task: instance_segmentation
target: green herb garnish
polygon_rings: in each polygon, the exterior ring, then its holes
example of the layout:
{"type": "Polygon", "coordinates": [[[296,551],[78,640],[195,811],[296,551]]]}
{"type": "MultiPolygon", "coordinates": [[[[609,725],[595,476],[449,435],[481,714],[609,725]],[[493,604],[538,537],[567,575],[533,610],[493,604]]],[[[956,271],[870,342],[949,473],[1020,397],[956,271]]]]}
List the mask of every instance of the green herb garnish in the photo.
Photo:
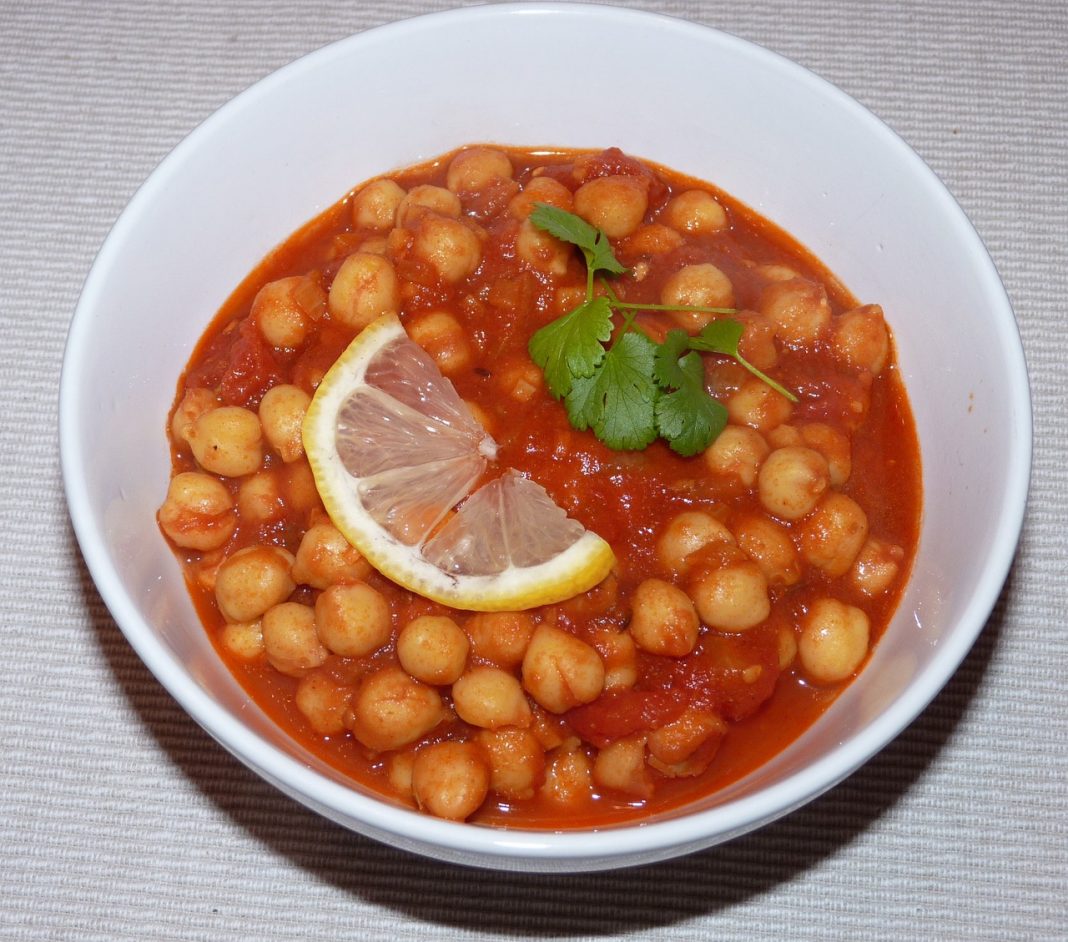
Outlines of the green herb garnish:
{"type": "Polygon", "coordinates": [[[538,202],[529,218],[533,224],[582,250],[587,266],[586,299],[576,308],[537,331],[527,347],[535,363],[543,370],[550,393],[564,402],[570,422],[578,430],[592,429],[597,438],[615,450],[641,450],[661,436],[678,454],[689,457],[707,448],[727,424],[727,409],[705,391],[702,351],[731,357],[778,392],[796,403],[797,397],[747,362],[737,350],[745,325],[726,316],[709,323],[694,337],[679,329],[670,330],[662,343],[656,344],[633,323],[640,310],[691,311],[721,315],[735,313],[734,309],[632,303],[621,300],[606,281],[601,281],[605,294],[594,296],[596,274],[626,275],[628,270],[616,259],[606,234],[572,213],[538,202]],[[623,317],[617,330],[613,320],[614,313],[623,317]]]}

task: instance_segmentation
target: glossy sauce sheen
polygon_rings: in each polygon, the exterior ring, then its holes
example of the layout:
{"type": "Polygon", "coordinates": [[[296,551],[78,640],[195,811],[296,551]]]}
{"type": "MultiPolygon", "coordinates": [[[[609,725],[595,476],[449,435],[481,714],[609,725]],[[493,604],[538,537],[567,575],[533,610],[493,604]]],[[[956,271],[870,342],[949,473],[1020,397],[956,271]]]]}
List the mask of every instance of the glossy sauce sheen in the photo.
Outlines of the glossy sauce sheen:
{"type": "MultiPolygon", "coordinates": [[[[491,417],[501,465],[514,467],[542,484],[560,507],[611,544],[620,563],[618,579],[540,614],[596,647],[601,634],[626,628],[630,613],[625,601],[643,578],[667,578],[656,558],[655,539],[680,511],[705,508],[727,523],[746,512],[764,513],[755,495],[727,487],[706,472],[701,457],[682,459],[659,440],[641,453],[618,453],[569,426],[564,409],[542,387],[525,403],[506,393],[515,371],[530,365],[526,347],[533,332],[564,312],[553,301],[560,284],[585,285],[585,270],[576,251],[565,276],[551,281],[520,261],[513,252],[517,220],[504,209],[514,189],[503,188],[464,208],[488,232],[481,268],[459,289],[441,287],[415,259],[394,259],[403,286],[402,322],[428,310],[447,310],[465,327],[474,353],[472,367],[450,377],[462,397],[480,405],[491,417]]],[[[796,663],[779,675],[776,632],[784,625],[795,625],[814,597],[827,594],[864,608],[871,620],[873,642],[886,629],[915,552],[920,510],[920,464],[909,406],[893,362],[871,386],[839,369],[828,350],[782,357],[771,375],[801,397],[789,422],[844,425],[854,388],[871,399],[866,421],[853,435],[853,472],[842,490],[866,509],[872,534],[905,550],[900,574],[891,589],[873,600],[806,564],[799,586],[771,588],[772,615],[765,623],[742,633],[704,630],[694,654],[678,660],[639,652],[639,692],[682,690],[733,722],[709,767],[695,778],[656,777],[656,794],[647,801],[605,791],[577,805],[562,806],[539,796],[509,805],[491,796],[471,820],[505,826],[577,829],[651,815],[715,791],[747,773],[780,751],[816,720],[844,685],[822,687],[805,681],[796,663]],[[763,665],[757,682],[742,681],[743,668],[763,665]]],[[[270,349],[247,320],[253,298],[265,282],[318,270],[326,287],[342,261],[368,234],[352,231],[351,195],[297,232],[258,266],[223,306],[194,354],[178,388],[215,387],[224,404],[255,408],[265,389],[287,381],[310,391],[354,334],[326,321],[300,352],[270,349]]],[[[663,281],[683,264],[711,261],[731,278],[738,309],[755,309],[768,282],[757,266],[782,264],[825,286],[835,315],[858,306],[842,285],[788,236],[716,188],[656,167],[648,219],[674,194],[694,187],[713,193],[729,213],[731,228],[713,235],[687,237],[681,248],[653,255],[628,251],[626,239],[614,244],[623,265],[642,267],[643,279],[620,278],[616,288],[627,301],[657,302],[663,281]]],[[[395,794],[384,777],[383,757],[371,754],[348,734],[324,738],[312,730],[292,701],[297,681],[274,670],[262,659],[244,661],[216,642],[221,655],[257,704],[307,748],[350,776],[398,802],[412,802],[395,794]]],[[[580,707],[572,718],[590,740],[641,727],[641,711],[677,714],[679,706],[672,693],[660,697],[613,697],[611,711],[580,707]]],[[[238,527],[225,552],[255,543],[274,543],[294,552],[311,519],[305,511],[264,527],[238,527]]],[[[190,590],[207,630],[216,640],[223,623],[210,588],[211,554],[184,554],[190,590]]],[[[394,634],[417,614],[455,614],[372,573],[366,581],[392,601],[394,634]]],[[[525,184],[535,169],[568,182],[576,153],[509,151],[518,185],[525,184]]],[[[349,684],[369,669],[397,659],[392,644],[364,658],[331,657],[322,669],[349,684]]],[[[449,157],[390,176],[405,188],[424,183],[443,186],[449,157]]],[[[721,358],[707,357],[708,388],[728,394],[742,379],[738,367],[721,358]]],[[[455,718],[430,733],[428,742],[471,731],[455,718]]],[[[186,446],[172,443],[175,471],[197,468],[186,446]]],[[[663,315],[647,315],[640,321],[655,338],[673,324],[663,315]]],[[[291,598],[312,605],[318,592],[303,585],[291,598]]],[[[630,167],[631,159],[608,151],[598,159],[630,167]]]]}

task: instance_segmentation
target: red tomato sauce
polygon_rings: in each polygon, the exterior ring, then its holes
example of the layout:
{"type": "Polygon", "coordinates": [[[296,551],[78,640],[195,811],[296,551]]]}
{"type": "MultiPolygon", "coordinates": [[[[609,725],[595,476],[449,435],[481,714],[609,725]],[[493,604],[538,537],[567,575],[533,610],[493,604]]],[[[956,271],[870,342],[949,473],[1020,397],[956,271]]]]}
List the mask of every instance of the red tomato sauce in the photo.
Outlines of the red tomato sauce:
{"type": "MultiPolygon", "coordinates": [[[[672,579],[658,558],[657,541],[675,514],[704,509],[730,528],[747,515],[768,516],[756,491],[709,473],[701,457],[681,458],[660,440],[640,452],[618,452],[570,426],[563,408],[541,385],[523,399],[513,394],[517,376],[532,365],[526,348],[533,332],[562,313],[558,293],[563,286],[585,286],[585,267],[576,251],[562,277],[532,269],[516,252],[516,221],[508,202],[536,175],[551,176],[573,191],[590,179],[618,172],[648,179],[648,224],[658,223],[672,197],[691,188],[711,193],[727,212],[730,228],[710,234],[686,234],[668,251],[645,252],[635,238],[614,241],[619,260],[643,277],[618,279],[615,290],[628,301],[657,303],[668,277],[688,264],[714,263],[731,281],[740,320],[756,322],[772,266],[788,266],[799,278],[823,286],[835,318],[859,305],[843,286],[792,238],[716,187],[611,151],[600,155],[508,149],[514,180],[465,197],[463,217],[484,229],[483,256],[477,271],[460,285],[444,285],[420,259],[389,246],[403,294],[402,323],[431,310],[447,312],[462,325],[473,352],[470,365],[449,377],[462,397],[486,410],[499,448],[498,465],[517,469],[539,483],[567,513],[611,543],[620,564],[616,573],[589,593],[534,613],[608,655],[604,638],[628,630],[630,597],[643,579],[672,579]]],[[[765,763],[816,721],[845,685],[812,683],[796,658],[781,664],[782,632],[797,632],[813,600],[827,595],[863,609],[870,621],[873,645],[891,619],[915,552],[921,507],[920,460],[909,405],[893,358],[879,375],[843,369],[831,342],[822,340],[801,352],[783,348],[771,375],[799,397],[788,424],[824,423],[849,435],[853,471],[839,490],[864,507],[872,536],[898,549],[898,572],[889,588],[872,596],[859,591],[850,573],[835,578],[802,561],[802,578],[792,586],[770,585],[771,615],[759,625],[737,633],[703,627],[695,648],[682,658],[637,651],[637,680],[558,716],[543,712],[541,726],[581,740],[579,748],[590,760],[612,741],[647,735],[680,719],[688,708],[711,712],[726,725],[689,759],[698,772],[674,777],[652,770],[653,794],[642,797],[592,785],[588,794],[569,803],[539,790],[523,801],[490,795],[470,820],[507,827],[584,828],[649,816],[715,792],[765,763]]],[[[256,409],[266,390],[284,381],[312,392],[323,374],[355,334],[324,316],[299,349],[271,347],[249,315],[257,291],[279,278],[308,274],[326,290],[346,255],[366,245],[371,235],[354,227],[351,194],[281,244],[242,282],[211,322],[178,385],[177,403],[188,389],[210,388],[221,404],[256,409]]],[[[219,640],[224,620],[212,592],[219,562],[243,546],[266,543],[296,553],[305,531],[324,516],[317,501],[300,498],[308,486],[304,468],[268,451],[262,467],[276,474],[286,512],[268,525],[240,521],[224,547],[206,553],[179,548],[195,604],[222,657],[256,703],[310,752],[392,801],[414,803],[388,776],[389,755],[369,751],[349,733],[320,736],[293,702],[299,681],[274,669],[264,656],[240,657],[219,640]]],[[[364,580],[390,601],[394,640],[362,658],[331,656],[318,670],[345,689],[384,664],[396,664],[395,633],[418,614],[450,614],[462,625],[466,616],[408,592],[373,571],[364,580]]],[[[724,398],[736,391],[745,374],[726,358],[706,356],[707,387],[724,398]]],[[[420,183],[444,187],[450,156],[390,175],[405,191],[420,183]]],[[[416,745],[471,736],[474,730],[453,714],[416,745]]],[[[171,433],[174,472],[199,469],[185,441],[171,433]]],[[[655,340],[674,322],[657,312],[638,319],[655,340]]],[[[299,584],[289,600],[312,605],[320,590],[299,584]]],[[[222,479],[235,500],[241,481],[222,479]]]]}

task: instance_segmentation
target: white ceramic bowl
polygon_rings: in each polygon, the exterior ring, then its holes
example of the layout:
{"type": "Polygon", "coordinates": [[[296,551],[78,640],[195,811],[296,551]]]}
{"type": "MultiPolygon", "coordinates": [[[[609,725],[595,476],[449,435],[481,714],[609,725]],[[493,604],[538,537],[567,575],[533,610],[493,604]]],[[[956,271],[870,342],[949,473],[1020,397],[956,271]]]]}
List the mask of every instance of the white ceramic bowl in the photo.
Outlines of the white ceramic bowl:
{"type": "Polygon", "coordinates": [[[993,265],[969,222],[936,177],[900,139],[849,97],[795,64],[739,39],[677,20],[606,7],[528,3],[474,8],[410,20],[364,33],[316,52],[261,81],[208,119],[156,169],[117,222],[96,259],[71,325],[60,393],[62,461],[70,510],[87,564],[115,619],[146,664],[186,710],[237,757],[293,798],[357,832],[436,858],[505,869],[560,872],[626,866],[690,852],[751,830],[812,799],[853,771],[908,725],[950,677],[981,631],[1006,576],[1021,527],[1030,467],[1031,419],[1026,371],[1013,314],[993,265]],[[671,815],[596,832],[549,833],[496,830],[432,819],[380,802],[286,738],[254,707],[215,655],[187,597],[179,567],[154,524],[170,470],[163,428],[177,378],[214,311],[255,264],[298,226],[368,177],[475,141],[598,148],[610,145],[714,182],[775,221],[813,250],[859,298],[882,302],[893,326],[921,440],[926,506],[916,567],[897,616],[864,673],[805,735],[778,757],[725,791],[671,815]],[[612,89],[613,108],[585,105],[587,88],[612,89]]]}

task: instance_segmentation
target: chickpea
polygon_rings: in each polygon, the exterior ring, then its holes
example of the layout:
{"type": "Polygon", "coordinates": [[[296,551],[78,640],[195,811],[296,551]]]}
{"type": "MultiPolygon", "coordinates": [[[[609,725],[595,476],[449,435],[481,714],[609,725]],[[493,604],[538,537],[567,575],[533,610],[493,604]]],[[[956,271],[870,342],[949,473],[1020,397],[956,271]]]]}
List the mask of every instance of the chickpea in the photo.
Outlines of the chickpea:
{"type": "Polygon", "coordinates": [[[474,273],[482,261],[482,247],[478,236],[460,220],[431,215],[420,219],[415,234],[412,249],[415,256],[430,264],[442,281],[454,284],[461,281],[474,273]]]}
{"type": "MultiPolygon", "coordinates": [[[[640,226],[635,232],[624,240],[621,246],[628,253],[638,255],[654,255],[665,254],[678,248],[684,243],[682,237],[672,228],[654,223],[640,226]]],[[[636,266],[633,270],[635,279],[640,280],[640,271],[636,266]]]]}
{"type": "Polygon", "coordinates": [[[741,387],[752,376],[740,363],[727,359],[705,361],[705,373],[711,387],[717,390],[716,395],[721,398],[741,387]]]}
{"type": "Polygon", "coordinates": [[[806,424],[800,428],[801,443],[821,453],[828,462],[831,487],[841,488],[851,476],[851,445],[849,437],[842,432],[828,425],[821,423],[806,424]]]}
{"type": "Polygon", "coordinates": [[[805,443],[798,428],[791,425],[783,424],[769,431],[766,437],[767,442],[774,448],[797,447],[804,447],[805,443]]]}
{"type": "Polygon", "coordinates": [[[746,515],[734,523],[734,534],[738,544],[744,553],[758,565],[769,585],[788,586],[796,584],[801,579],[801,567],[798,553],[790,533],[785,527],[768,517],[753,515],[746,515]]]}
{"type": "Polygon", "coordinates": [[[645,737],[632,737],[613,742],[598,752],[592,767],[592,779],[599,787],[616,791],[642,798],[648,798],[652,796],[654,788],[645,760],[645,737]]]}
{"type": "Polygon", "coordinates": [[[397,212],[400,205],[405,196],[405,192],[395,181],[388,179],[381,179],[370,183],[354,195],[352,205],[352,216],[354,226],[359,229],[368,229],[380,232],[388,231],[396,224],[397,212]]]}
{"type": "Polygon", "coordinates": [[[256,620],[269,609],[286,600],[296,587],[290,575],[294,557],[285,550],[277,546],[258,545],[247,547],[228,557],[217,569],[215,584],[216,601],[221,612],[229,622],[246,622],[256,620]]]}
{"type": "Polygon", "coordinates": [[[542,176],[532,178],[519,194],[513,197],[509,204],[509,213],[520,219],[526,219],[533,210],[535,203],[544,203],[570,212],[573,205],[572,193],[567,187],[551,177],[542,176]]]}
{"type": "MultiPolygon", "coordinates": [[[[559,611],[564,617],[575,620],[589,620],[616,610],[619,599],[619,577],[614,567],[603,579],[590,589],[562,602],[559,611]]],[[[592,644],[595,639],[590,639],[592,644]]]]}
{"type": "Polygon", "coordinates": [[[848,396],[848,401],[844,406],[848,410],[842,417],[843,421],[850,430],[856,430],[863,422],[868,414],[871,404],[871,386],[872,374],[864,373],[859,376],[859,381],[847,386],[843,386],[843,390],[848,396]]]}
{"type": "Polygon", "coordinates": [[[560,276],[566,274],[572,251],[570,246],[531,223],[529,219],[524,219],[519,228],[516,238],[515,248],[517,256],[535,269],[551,275],[560,276]]]}
{"type": "Polygon", "coordinates": [[[265,612],[262,619],[262,628],[265,652],[268,660],[275,669],[288,676],[301,677],[311,670],[325,662],[329,652],[321,643],[317,633],[315,612],[311,607],[293,602],[283,602],[272,607],[265,612]]]}
{"type": "Polygon", "coordinates": [[[738,632],[747,630],[765,621],[770,613],[770,602],[766,578],[758,566],[753,562],[746,560],[706,572],[697,578],[691,589],[690,594],[701,620],[711,627],[721,631],[738,632]]]}
{"type": "Polygon", "coordinates": [[[201,415],[195,422],[190,439],[190,445],[197,461],[206,471],[226,477],[238,477],[258,470],[263,460],[262,431],[258,416],[249,410],[239,407],[221,407],[201,415]]]}
{"type": "Polygon", "coordinates": [[[590,762],[583,750],[560,748],[548,757],[545,776],[540,792],[545,798],[554,803],[564,805],[587,801],[592,791],[592,771],[590,762]]]}
{"type": "Polygon", "coordinates": [[[862,548],[854,563],[850,576],[853,585],[866,596],[873,597],[886,591],[897,577],[904,557],[902,548],[877,538],[869,537],[862,548]]]}
{"type": "Polygon", "coordinates": [[[339,684],[323,673],[315,672],[305,676],[300,680],[294,695],[294,702],[297,708],[317,733],[324,736],[337,736],[345,732],[345,717],[347,713],[352,692],[350,688],[339,684]]]}
{"type": "Polygon", "coordinates": [[[453,158],[449,165],[446,176],[446,187],[454,193],[482,191],[497,181],[511,180],[513,175],[512,164],[507,154],[495,149],[483,147],[472,147],[462,151],[453,158]]]}
{"type": "MultiPolygon", "coordinates": [[[[661,289],[660,300],[662,304],[669,305],[729,308],[734,307],[734,292],[730,279],[717,267],[708,263],[687,265],[669,277],[661,289]]],[[[674,311],[670,315],[681,326],[692,331],[697,331],[715,319],[716,315],[698,312],[674,311]]]]}
{"type": "Polygon", "coordinates": [[[344,657],[360,657],[371,653],[386,644],[391,639],[392,629],[390,606],[384,596],[363,582],[332,585],[320,594],[315,604],[316,621],[319,638],[330,651],[344,657]]]}
{"type": "Polygon", "coordinates": [[[189,574],[195,584],[207,592],[214,594],[219,567],[226,557],[226,553],[224,549],[206,552],[200,559],[190,559],[189,564],[189,574]]]}
{"type": "Polygon", "coordinates": [[[544,386],[543,373],[530,359],[505,361],[495,372],[496,381],[502,391],[512,399],[519,402],[529,402],[544,386]]]}
{"type": "Polygon", "coordinates": [[[685,574],[692,564],[690,557],[700,550],[715,543],[733,544],[735,539],[725,525],[709,514],[699,511],[687,511],[674,516],[657,541],[657,556],[663,567],[676,576],[685,574]]]}
{"type": "Polygon", "coordinates": [[[386,255],[395,258],[403,258],[410,253],[414,240],[414,229],[401,227],[399,223],[386,235],[386,255]]]}
{"type": "Polygon", "coordinates": [[[648,749],[652,757],[667,765],[673,765],[684,762],[713,737],[725,735],[728,727],[726,722],[715,713],[707,709],[688,707],[678,719],[656,730],[648,736],[648,749]]]}
{"type": "Polygon", "coordinates": [[[410,750],[391,754],[386,763],[386,773],[388,782],[398,795],[407,800],[412,801],[412,777],[415,755],[410,750]]]}
{"type": "Polygon", "coordinates": [[[224,553],[220,549],[206,554],[199,560],[191,561],[190,569],[193,579],[198,586],[208,592],[214,592],[218,568],[224,553]]]}
{"type": "Polygon", "coordinates": [[[440,685],[451,684],[461,676],[466,665],[469,648],[468,638],[452,618],[444,616],[425,615],[413,619],[401,631],[397,640],[397,653],[402,667],[415,678],[426,683],[440,685]]]}
{"type": "Polygon", "coordinates": [[[778,664],[780,671],[786,671],[793,663],[797,655],[798,648],[797,637],[793,629],[784,625],[779,630],[777,635],[778,645],[778,664]]]}
{"type": "Polygon", "coordinates": [[[429,213],[455,219],[461,215],[462,209],[461,202],[458,196],[450,190],[432,185],[419,185],[412,188],[401,202],[398,208],[396,222],[397,226],[405,226],[416,221],[429,213]]]}
{"type": "Polygon", "coordinates": [[[786,397],[757,378],[752,378],[745,381],[739,389],[728,397],[726,405],[731,422],[741,426],[747,426],[766,433],[787,421],[793,410],[793,405],[786,397]]]}
{"type": "Polygon", "coordinates": [[[704,452],[703,456],[707,466],[712,473],[725,478],[733,479],[746,489],[752,488],[756,481],[760,466],[769,453],[768,444],[758,430],[742,425],[728,425],[704,452]]]}
{"type": "Polygon", "coordinates": [[[742,312],[734,318],[744,323],[745,328],[739,343],[739,351],[749,363],[758,369],[768,371],[777,366],[779,359],[779,351],[775,342],[775,325],[762,315],[742,312]]]}
{"type": "Polygon", "coordinates": [[[387,751],[401,748],[419,739],[445,719],[447,712],[436,690],[415,680],[398,667],[389,666],[381,669],[365,678],[353,697],[347,719],[347,723],[354,736],[369,749],[376,751],[387,751]]]}
{"type": "Polygon", "coordinates": [[[407,332],[412,340],[430,354],[442,372],[447,375],[455,375],[461,371],[471,367],[473,356],[472,349],[465,330],[453,315],[445,311],[436,311],[423,314],[409,320],[406,325],[407,332]]]}
{"type": "Polygon", "coordinates": [[[281,489],[285,496],[287,506],[292,510],[307,512],[313,509],[322,510],[322,505],[312,471],[306,459],[300,459],[278,469],[281,489]]]}
{"type": "Polygon", "coordinates": [[[763,464],[758,475],[758,492],[761,503],[769,513],[790,521],[799,519],[812,510],[829,486],[829,469],[825,458],[815,450],[802,447],[786,447],[773,450],[763,464]]]}
{"type": "Polygon", "coordinates": [[[326,306],[326,294],[317,280],[305,275],[284,278],[266,284],[256,295],[250,308],[250,317],[268,344],[278,348],[297,349],[304,343],[312,323],[320,317],[326,306]]]}
{"type": "Polygon", "coordinates": [[[780,264],[765,264],[757,266],[755,270],[765,279],[772,282],[796,280],[801,277],[800,273],[788,266],[780,264]]]}
{"type": "Polygon", "coordinates": [[[886,364],[890,350],[889,334],[881,306],[872,304],[860,307],[847,312],[837,318],[834,325],[832,345],[837,358],[855,371],[866,370],[877,376],[886,364]]]}
{"type": "Polygon", "coordinates": [[[667,223],[681,232],[704,235],[721,231],[729,226],[727,215],[721,204],[708,192],[700,190],[689,190],[678,194],[670,200],[665,210],[664,218],[667,223]]]}
{"type": "Polygon", "coordinates": [[[624,689],[633,687],[637,681],[637,647],[630,632],[610,630],[598,638],[595,644],[605,666],[605,690],[624,689]]]}
{"type": "Polygon", "coordinates": [[[648,197],[646,184],[634,177],[619,175],[596,178],[583,184],[574,194],[574,212],[592,225],[600,229],[611,239],[623,238],[634,232],[642,222],[648,207],[648,197]]]}
{"type": "Polygon", "coordinates": [[[237,497],[237,507],[242,520],[249,523],[267,523],[279,520],[285,515],[286,506],[283,500],[277,477],[272,470],[262,470],[243,480],[239,486],[237,497]]]}
{"type": "Polygon", "coordinates": [[[221,644],[232,654],[244,660],[254,660],[264,652],[264,646],[261,621],[257,620],[252,622],[229,623],[224,626],[220,635],[221,644]]]}
{"type": "Polygon", "coordinates": [[[790,346],[811,346],[821,335],[831,320],[831,310],[824,287],[808,280],[798,278],[790,281],[777,281],[769,285],[761,295],[760,311],[776,325],[776,333],[780,340],[790,346]]]}
{"type": "Polygon", "coordinates": [[[567,741],[574,738],[572,732],[562,719],[547,712],[535,704],[532,709],[534,719],[530,730],[537,739],[543,751],[547,752],[560,747],[567,741]]]}
{"type": "Polygon", "coordinates": [[[332,318],[344,326],[356,331],[361,330],[381,316],[400,313],[400,294],[398,280],[392,263],[385,257],[372,253],[356,252],[346,258],[338,270],[330,287],[328,298],[329,311],[332,318]]]}
{"type": "Polygon", "coordinates": [[[844,494],[833,492],[828,494],[802,524],[800,532],[800,546],[801,554],[805,560],[833,577],[844,575],[852,566],[868,536],[868,522],[866,512],[853,500],[844,494]]]}
{"type": "Polygon", "coordinates": [[[175,476],[170,482],[165,500],[160,508],[158,517],[160,526],[171,541],[179,547],[201,551],[218,549],[228,542],[236,526],[236,519],[230,494],[226,487],[214,477],[198,472],[184,472],[175,476]]]}
{"type": "Polygon", "coordinates": [[[675,657],[683,657],[692,651],[697,641],[699,624],[697,614],[691,600],[680,588],[658,579],[645,579],[635,590],[632,602],[632,613],[629,630],[638,647],[653,654],[675,657]]]}
{"type": "Polygon", "coordinates": [[[599,696],[604,686],[604,666],[596,650],[581,640],[556,627],[543,624],[535,629],[522,663],[523,686],[539,705],[555,713],[562,713],[578,705],[590,702],[599,696]]]}
{"type": "Polygon", "coordinates": [[[496,419],[484,408],[473,400],[465,399],[464,404],[470,412],[473,417],[488,435],[492,436],[496,435],[497,427],[496,419]]]}
{"type": "MultiPolygon", "coordinates": [[[[568,312],[584,302],[585,296],[585,291],[583,287],[575,285],[558,287],[553,296],[554,312],[561,314],[568,312]]],[[[595,296],[597,291],[595,286],[595,296]]]]}
{"type": "Polygon", "coordinates": [[[868,617],[862,610],[830,598],[823,598],[813,604],[802,621],[802,629],[798,644],[798,652],[801,664],[807,675],[818,683],[835,683],[846,679],[855,673],[868,653],[870,630],[868,617]]]}
{"type": "Polygon", "coordinates": [[[691,758],[678,763],[665,763],[654,755],[650,754],[647,759],[649,766],[664,776],[671,779],[696,777],[706,770],[719,747],[719,740],[716,740],[711,750],[700,750],[691,758]]]}
{"type": "Polygon", "coordinates": [[[385,256],[388,255],[389,249],[388,237],[384,236],[369,238],[359,244],[358,249],[360,252],[385,256]]]}
{"type": "Polygon", "coordinates": [[[490,769],[490,790],[504,799],[521,800],[531,798],[543,780],[545,765],[544,752],[536,736],[527,729],[504,728],[494,730],[484,729],[477,732],[473,740],[481,748],[489,763],[490,769]]]}
{"type": "Polygon", "coordinates": [[[193,388],[186,390],[172,417],[171,424],[171,430],[175,439],[180,442],[189,443],[196,422],[202,415],[217,408],[220,404],[214,392],[206,388],[193,388]]]}
{"type": "Polygon", "coordinates": [[[297,583],[308,585],[318,589],[326,589],[337,583],[359,582],[371,572],[371,566],[331,523],[321,523],[310,527],[303,537],[297,552],[293,568],[293,577],[297,583]]]}
{"type": "Polygon", "coordinates": [[[442,742],[420,748],[416,754],[412,769],[412,792],[420,809],[441,818],[458,821],[464,820],[477,811],[486,798],[490,783],[490,770],[479,748],[472,743],[442,742]]]}
{"type": "Polygon", "coordinates": [[[269,443],[279,454],[285,463],[290,463],[303,456],[302,427],[304,417],[311,400],[310,396],[297,386],[282,383],[267,391],[262,398],[258,412],[264,435],[269,443]]]}
{"type": "Polygon", "coordinates": [[[455,710],[462,720],[472,725],[484,728],[495,729],[506,726],[517,727],[528,727],[532,721],[532,714],[520,684],[514,675],[498,668],[489,666],[476,666],[466,671],[452,686],[452,696],[455,710]]]}
{"type": "Polygon", "coordinates": [[[490,662],[501,668],[512,669],[522,662],[534,631],[533,618],[525,612],[491,612],[475,614],[466,621],[464,628],[471,643],[473,657],[490,662]]]}
{"type": "Polygon", "coordinates": [[[752,664],[741,671],[741,677],[744,683],[749,684],[754,684],[760,679],[764,671],[764,666],[760,664],[752,664]]]}

